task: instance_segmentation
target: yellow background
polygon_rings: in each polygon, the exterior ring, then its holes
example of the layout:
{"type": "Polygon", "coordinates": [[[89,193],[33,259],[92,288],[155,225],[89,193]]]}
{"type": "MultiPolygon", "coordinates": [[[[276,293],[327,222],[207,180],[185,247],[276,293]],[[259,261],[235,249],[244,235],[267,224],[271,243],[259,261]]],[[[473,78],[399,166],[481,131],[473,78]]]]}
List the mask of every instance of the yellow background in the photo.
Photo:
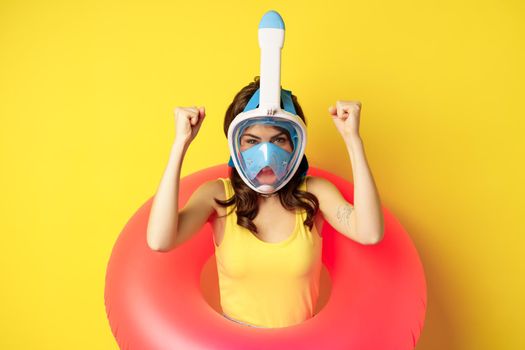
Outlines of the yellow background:
{"type": "Polygon", "coordinates": [[[384,205],[396,215],[412,237],[425,268],[428,287],[427,317],[417,350],[524,349],[525,244],[523,171],[525,127],[523,108],[525,8],[522,1],[258,1],[4,1],[0,2],[0,96],[1,226],[0,349],[117,349],[104,312],[104,273],[114,242],[128,219],[157,189],[174,136],[174,106],[204,105],[208,116],[184,161],[182,176],[228,160],[228,148],[222,128],[223,114],[237,91],[259,74],[258,21],[267,10],[276,9],[285,19],[286,37],[282,55],[282,86],[297,95],[307,116],[309,132],[308,156],[311,164],[352,179],[352,168],[343,143],[326,111],[337,99],[362,101],[361,130],[365,151],[384,205]]]}

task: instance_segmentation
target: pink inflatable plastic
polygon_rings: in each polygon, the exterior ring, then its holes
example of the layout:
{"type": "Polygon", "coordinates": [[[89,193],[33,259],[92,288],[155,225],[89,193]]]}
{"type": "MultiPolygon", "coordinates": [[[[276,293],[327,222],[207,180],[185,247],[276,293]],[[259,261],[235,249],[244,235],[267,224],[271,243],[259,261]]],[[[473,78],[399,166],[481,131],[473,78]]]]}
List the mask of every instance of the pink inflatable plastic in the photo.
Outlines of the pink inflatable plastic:
{"type": "MultiPolygon", "coordinates": [[[[323,230],[323,273],[318,310],[314,317],[298,325],[282,328],[253,328],[230,321],[221,315],[211,227],[208,223],[190,239],[172,251],[165,253],[150,250],[146,242],[146,230],[152,197],[131,218],[118,238],[107,266],[105,294],[106,310],[111,329],[121,349],[181,349],[185,350],[218,349],[328,349],[391,350],[414,349],[423,327],[426,310],[426,285],[423,268],[415,248],[400,223],[384,208],[385,236],[378,245],[362,245],[347,238],[325,223],[323,230]]],[[[203,170],[181,179],[180,208],[184,205],[198,185],[209,179],[228,176],[228,168],[225,164],[203,170]]],[[[342,178],[322,170],[310,167],[309,175],[324,177],[333,182],[349,202],[353,203],[353,185],[342,178]]]]}

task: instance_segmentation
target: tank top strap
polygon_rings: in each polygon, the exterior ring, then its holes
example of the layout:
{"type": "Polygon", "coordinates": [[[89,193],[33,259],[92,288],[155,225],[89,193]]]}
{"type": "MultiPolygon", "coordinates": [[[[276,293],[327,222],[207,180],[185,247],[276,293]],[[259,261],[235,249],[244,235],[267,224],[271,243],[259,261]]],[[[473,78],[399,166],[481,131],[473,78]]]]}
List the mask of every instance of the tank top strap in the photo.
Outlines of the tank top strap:
{"type": "MultiPolygon", "coordinates": [[[[229,178],[218,178],[223,181],[225,196],[225,200],[227,200],[231,198],[235,193],[233,187],[229,178]]],[[[235,211],[235,204],[231,204],[230,206],[226,207],[226,213],[228,214],[233,211],[235,211]]],[[[227,215],[227,221],[232,217],[231,213],[230,215],[227,215]]]]}
{"type": "Polygon", "coordinates": [[[299,187],[300,190],[305,191],[307,190],[307,180],[309,177],[309,175],[305,176],[305,177],[301,183],[299,187]]]}
{"type": "MultiPolygon", "coordinates": [[[[308,236],[310,235],[310,231],[308,227],[304,225],[304,222],[307,218],[307,214],[306,210],[302,209],[298,209],[296,212],[297,217],[298,216],[300,231],[303,235],[308,236]]],[[[306,176],[298,187],[299,190],[303,191],[307,191],[306,183],[307,179],[306,176]]]]}
{"type": "Polygon", "coordinates": [[[224,199],[228,199],[232,197],[234,193],[234,192],[233,188],[231,184],[231,180],[228,178],[220,178],[222,177],[218,178],[223,182],[225,190],[225,194],[226,198],[224,199]]]}

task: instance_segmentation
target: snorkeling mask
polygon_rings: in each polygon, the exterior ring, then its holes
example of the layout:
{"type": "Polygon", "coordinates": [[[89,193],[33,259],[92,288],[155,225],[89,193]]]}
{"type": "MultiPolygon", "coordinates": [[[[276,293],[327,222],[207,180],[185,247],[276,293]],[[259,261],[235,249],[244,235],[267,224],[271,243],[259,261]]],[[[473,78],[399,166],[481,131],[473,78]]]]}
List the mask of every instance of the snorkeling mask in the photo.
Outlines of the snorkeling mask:
{"type": "MultiPolygon", "coordinates": [[[[308,169],[308,163],[304,154],[306,143],[306,127],[303,121],[296,113],[293,103],[291,91],[281,88],[280,81],[281,50],[284,43],[284,23],[280,15],[274,11],[268,11],[260,21],[258,32],[259,45],[261,49],[260,87],[252,96],[243,111],[236,116],[231,123],[228,130],[228,140],[231,156],[228,165],[236,168],[243,181],[253,190],[263,194],[270,194],[276,192],[288,183],[303,163],[308,169]],[[265,141],[249,132],[251,127],[258,126],[273,127],[275,134],[269,141],[265,141]],[[291,152],[271,142],[278,137],[282,137],[283,132],[292,147],[291,152]],[[257,142],[251,145],[247,140],[257,142]]],[[[307,175],[305,170],[301,176],[307,175]]]]}

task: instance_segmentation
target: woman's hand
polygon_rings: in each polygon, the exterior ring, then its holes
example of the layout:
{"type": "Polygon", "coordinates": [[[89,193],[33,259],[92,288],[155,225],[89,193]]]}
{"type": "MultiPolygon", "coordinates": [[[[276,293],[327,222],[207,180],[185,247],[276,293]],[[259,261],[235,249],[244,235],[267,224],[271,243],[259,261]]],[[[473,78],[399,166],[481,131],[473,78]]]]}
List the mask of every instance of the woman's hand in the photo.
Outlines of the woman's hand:
{"type": "Polygon", "coordinates": [[[359,138],[359,124],[360,118],[361,102],[357,101],[342,101],[338,100],[336,103],[336,107],[330,106],[328,110],[333,120],[336,127],[345,140],[355,138],[359,138]]]}
{"type": "Polygon", "coordinates": [[[204,106],[198,108],[195,106],[190,107],[176,107],[174,111],[175,115],[176,123],[176,134],[175,141],[181,143],[186,149],[193,140],[197,134],[200,128],[205,117],[205,111],[204,106]]]}

